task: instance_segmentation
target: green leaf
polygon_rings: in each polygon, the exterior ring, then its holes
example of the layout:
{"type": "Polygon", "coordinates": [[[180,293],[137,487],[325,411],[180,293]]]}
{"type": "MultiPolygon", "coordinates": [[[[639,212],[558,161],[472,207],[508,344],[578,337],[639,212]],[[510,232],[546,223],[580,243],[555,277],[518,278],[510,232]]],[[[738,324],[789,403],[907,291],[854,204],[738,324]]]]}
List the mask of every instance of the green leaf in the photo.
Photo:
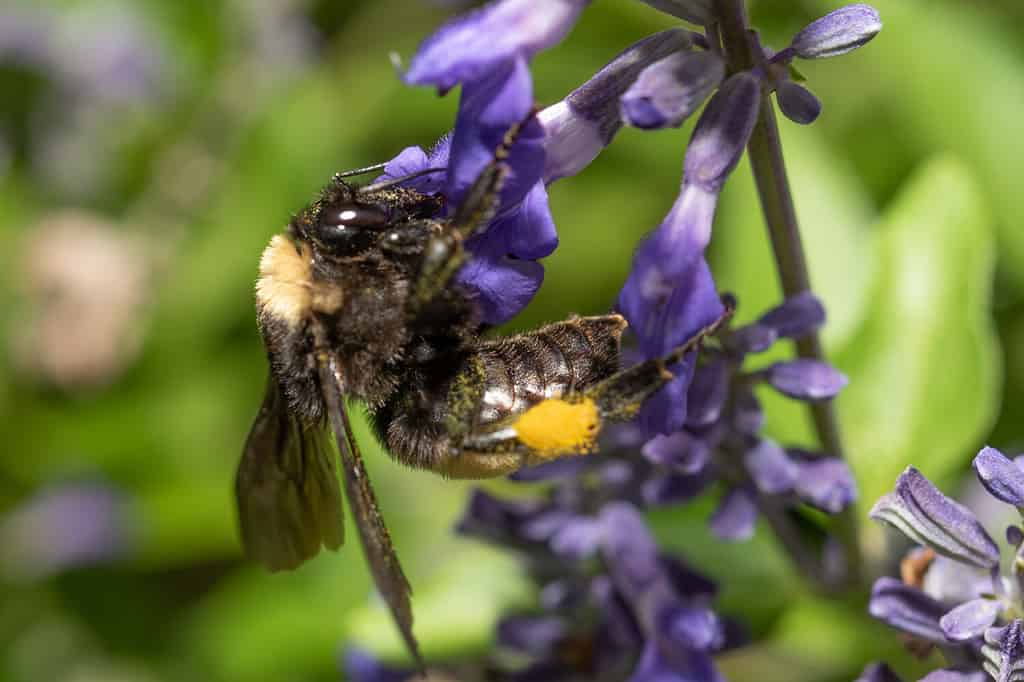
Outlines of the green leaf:
{"type": "Polygon", "coordinates": [[[886,212],[879,227],[878,276],[871,297],[873,304],[862,328],[837,358],[837,365],[851,376],[851,384],[838,400],[851,461],[861,485],[861,498],[866,505],[890,488],[899,472],[911,461],[933,477],[948,475],[964,467],[995,415],[999,385],[997,345],[989,316],[990,286],[994,261],[992,232],[980,190],[966,166],[948,157],[929,162],[916,173],[886,212]]]}
{"type": "MultiPolygon", "coordinates": [[[[979,12],[973,3],[930,2],[922,0],[877,0],[872,3],[879,11],[886,28],[869,44],[843,59],[804,63],[807,74],[826,106],[843,98],[860,106],[859,116],[868,119],[849,132],[850,151],[883,174],[887,166],[898,171],[908,152],[920,158],[941,149],[954,151],[980,180],[980,191],[993,208],[1000,246],[1000,261],[1007,261],[1006,274],[1018,287],[1024,287],[1024,230],[1020,230],[1020,216],[1024,214],[1024,193],[1019,191],[1019,181],[1024,175],[1024,135],[1020,134],[1020,113],[1024,108],[1024,65],[1016,22],[996,12],[979,12]]],[[[822,0],[816,4],[824,12],[835,8],[834,0],[822,0]]]]}

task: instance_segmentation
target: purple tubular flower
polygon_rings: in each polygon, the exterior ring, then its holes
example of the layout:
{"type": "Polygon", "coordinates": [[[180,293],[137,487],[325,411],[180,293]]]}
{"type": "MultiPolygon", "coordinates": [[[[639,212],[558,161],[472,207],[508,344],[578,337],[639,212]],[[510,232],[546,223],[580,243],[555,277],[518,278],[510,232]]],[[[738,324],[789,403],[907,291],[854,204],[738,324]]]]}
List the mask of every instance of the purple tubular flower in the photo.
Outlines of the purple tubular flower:
{"type": "Polygon", "coordinates": [[[709,192],[719,192],[726,178],[739,161],[756,121],[760,98],[760,84],[757,78],[749,72],[740,72],[728,78],[711,99],[699,120],[687,149],[684,164],[684,183],[696,184],[709,192]]]}
{"type": "Polygon", "coordinates": [[[788,118],[798,124],[805,125],[812,123],[819,117],[822,107],[820,100],[806,88],[789,80],[784,80],[778,84],[776,91],[776,98],[781,111],[788,118]]]}
{"type": "Polygon", "coordinates": [[[761,439],[754,447],[746,452],[744,456],[744,464],[755,484],[762,493],[769,494],[780,494],[792,490],[799,476],[799,465],[791,460],[783,449],[776,443],[768,439],[761,439]]]}
{"type": "Polygon", "coordinates": [[[641,0],[646,4],[658,10],[699,26],[707,26],[714,23],[715,17],[713,0],[641,0]]]}
{"type": "Polygon", "coordinates": [[[906,585],[894,578],[882,577],[874,583],[869,604],[869,611],[872,616],[893,627],[934,643],[946,644],[947,640],[939,624],[940,620],[947,608],[918,590],[906,585]]]}
{"type": "Polygon", "coordinates": [[[713,534],[720,539],[733,541],[746,540],[753,536],[757,519],[757,507],[755,501],[755,496],[752,492],[742,488],[734,488],[720,501],[718,507],[709,521],[709,526],[713,534]]]}
{"type": "Polygon", "coordinates": [[[952,641],[965,641],[982,636],[989,627],[995,622],[1001,611],[1001,605],[995,600],[982,598],[978,598],[959,605],[944,615],[940,620],[940,627],[948,639],[952,641]]]}
{"type": "Polygon", "coordinates": [[[960,671],[953,669],[939,669],[932,672],[921,678],[919,682],[989,682],[989,678],[982,671],[960,671]]]}
{"type": "Polygon", "coordinates": [[[560,178],[576,174],[586,167],[612,139],[621,126],[619,99],[631,86],[642,71],[651,64],[691,46],[690,32],[680,29],[670,29],[647,37],[633,44],[614,58],[585,83],[559,102],[542,110],[538,116],[547,134],[546,146],[547,158],[544,174],[545,182],[549,183],[560,178]]]}
{"type": "Polygon", "coordinates": [[[805,59],[827,58],[847,53],[869,42],[882,29],[882,22],[876,9],[866,4],[853,4],[838,9],[812,22],[797,33],[789,47],[795,55],[805,59]]]}
{"type": "Polygon", "coordinates": [[[895,490],[879,499],[870,512],[871,518],[891,525],[918,543],[930,547],[939,553],[961,562],[982,568],[990,569],[999,565],[999,550],[995,543],[971,512],[964,506],[946,497],[914,467],[909,467],[898,477],[895,490]]]}
{"type": "Polygon", "coordinates": [[[490,73],[503,64],[521,57],[528,59],[538,52],[559,43],[569,32],[590,0],[497,0],[477,10],[455,18],[440,28],[421,44],[403,77],[406,83],[414,85],[434,85],[442,94],[458,84],[476,80],[490,73]]]}
{"type": "Polygon", "coordinates": [[[744,355],[750,353],[760,353],[769,349],[778,339],[778,334],[776,330],[759,322],[755,322],[735,329],[730,336],[729,343],[744,355]]]}
{"type": "Polygon", "coordinates": [[[673,650],[667,647],[660,646],[653,640],[647,642],[636,669],[627,682],[723,682],[724,678],[715,669],[711,657],[703,652],[684,650],[673,650]]]}
{"type": "Polygon", "coordinates": [[[1024,621],[1017,619],[1003,627],[988,629],[984,635],[984,644],[982,648],[983,668],[995,680],[999,682],[1016,682],[1024,678],[1024,621]]]}
{"type": "Polygon", "coordinates": [[[40,578],[73,568],[110,561],[123,553],[130,544],[130,531],[125,503],[118,491],[103,485],[82,483],[54,487],[40,491],[0,519],[0,545],[5,548],[0,568],[18,578],[40,578]]]}
{"type": "Polygon", "coordinates": [[[979,480],[990,494],[1002,501],[1017,507],[1024,507],[1024,472],[1012,461],[1007,458],[999,451],[994,448],[985,446],[973,460],[973,467],[979,480]]]}
{"type": "Polygon", "coordinates": [[[834,457],[811,457],[807,458],[793,458],[798,462],[799,471],[794,489],[799,498],[806,503],[825,512],[833,514],[840,512],[854,502],[857,497],[856,482],[848,466],[844,460],[834,457]]]}
{"type": "Polygon", "coordinates": [[[826,317],[824,308],[820,300],[810,292],[805,291],[786,299],[783,303],[767,312],[759,318],[758,324],[773,329],[779,338],[800,338],[816,330],[824,324],[826,317]]]}
{"type": "Polygon", "coordinates": [[[794,399],[813,401],[833,398],[848,382],[847,377],[824,362],[810,359],[799,359],[785,362],[775,363],[766,370],[768,382],[778,391],[794,399]]]}
{"type": "Polygon", "coordinates": [[[637,128],[652,129],[680,126],[704,101],[719,84],[725,75],[725,67],[721,58],[711,52],[700,51],[672,54],[646,67],[621,99],[622,117],[627,124],[637,128]]]}

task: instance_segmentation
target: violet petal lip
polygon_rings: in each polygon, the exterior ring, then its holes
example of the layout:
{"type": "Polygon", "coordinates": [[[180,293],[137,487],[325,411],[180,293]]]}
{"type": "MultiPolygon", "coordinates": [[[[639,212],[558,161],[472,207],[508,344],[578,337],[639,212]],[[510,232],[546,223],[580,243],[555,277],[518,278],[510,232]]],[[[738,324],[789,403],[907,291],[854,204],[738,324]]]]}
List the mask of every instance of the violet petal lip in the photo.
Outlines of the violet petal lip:
{"type": "Polygon", "coordinates": [[[866,4],[853,4],[838,9],[812,22],[798,32],[791,43],[790,48],[798,56],[805,59],[827,58],[844,54],[864,45],[880,32],[882,25],[878,10],[866,4]]]}
{"type": "Polygon", "coordinates": [[[946,613],[940,620],[940,626],[947,638],[953,641],[965,641],[979,637],[995,622],[1001,610],[1001,604],[991,599],[980,598],[963,603],[946,613]]]}
{"type": "Polygon", "coordinates": [[[488,73],[498,64],[519,56],[529,58],[538,52],[559,43],[570,30],[590,0],[500,0],[455,18],[442,26],[424,41],[410,61],[409,68],[403,75],[405,82],[412,85],[433,85],[443,93],[458,84],[472,81],[488,73]]]}
{"type": "Polygon", "coordinates": [[[992,568],[999,565],[999,550],[995,543],[971,512],[967,508],[944,495],[915,468],[910,466],[898,477],[895,489],[878,500],[869,514],[872,519],[886,523],[901,531],[911,539],[955,560],[985,569],[992,568]]]}
{"type": "Polygon", "coordinates": [[[973,467],[979,480],[990,494],[1002,501],[1017,507],[1024,507],[1024,472],[1018,466],[999,451],[994,448],[985,446],[973,460],[973,467]]]}
{"type": "Polygon", "coordinates": [[[881,577],[874,583],[869,604],[869,611],[872,616],[893,627],[932,642],[943,644],[949,643],[939,624],[940,619],[947,610],[945,606],[915,588],[906,585],[897,579],[889,577],[881,577]]]}

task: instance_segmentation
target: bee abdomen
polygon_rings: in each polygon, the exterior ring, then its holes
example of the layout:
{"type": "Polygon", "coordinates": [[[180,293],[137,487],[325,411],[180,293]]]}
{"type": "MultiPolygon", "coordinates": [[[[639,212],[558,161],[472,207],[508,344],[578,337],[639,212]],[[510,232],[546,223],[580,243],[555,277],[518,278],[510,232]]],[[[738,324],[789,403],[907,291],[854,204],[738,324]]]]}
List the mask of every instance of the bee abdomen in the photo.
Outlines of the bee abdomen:
{"type": "Polygon", "coordinates": [[[487,424],[521,412],[544,399],[561,397],[572,391],[584,388],[618,371],[620,336],[627,323],[617,314],[597,317],[578,318],[544,327],[532,332],[488,343],[479,350],[484,377],[484,387],[477,417],[477,424],[487,424]]]}

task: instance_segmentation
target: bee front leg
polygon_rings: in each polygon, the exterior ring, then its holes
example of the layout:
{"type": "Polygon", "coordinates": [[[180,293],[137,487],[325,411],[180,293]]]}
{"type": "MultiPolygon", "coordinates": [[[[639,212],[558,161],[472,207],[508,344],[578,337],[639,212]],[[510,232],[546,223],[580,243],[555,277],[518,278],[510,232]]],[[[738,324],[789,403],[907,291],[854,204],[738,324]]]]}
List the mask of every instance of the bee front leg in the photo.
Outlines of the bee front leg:
{"type": "Polygon", "coordinates": [[[509,170],[506,160],[524,125],[534,115],[532,111],[529,118],[510,127],[495,151],[492,159],[469,188],[450,220],[451,228],[432,236],[426,246],[410,300],[410,305],[413,315],[438,297],[448,286],[451,280],[468,257],[463,246],[466,240],[485,229],[499,208],[500,192],[509,170]]]}

